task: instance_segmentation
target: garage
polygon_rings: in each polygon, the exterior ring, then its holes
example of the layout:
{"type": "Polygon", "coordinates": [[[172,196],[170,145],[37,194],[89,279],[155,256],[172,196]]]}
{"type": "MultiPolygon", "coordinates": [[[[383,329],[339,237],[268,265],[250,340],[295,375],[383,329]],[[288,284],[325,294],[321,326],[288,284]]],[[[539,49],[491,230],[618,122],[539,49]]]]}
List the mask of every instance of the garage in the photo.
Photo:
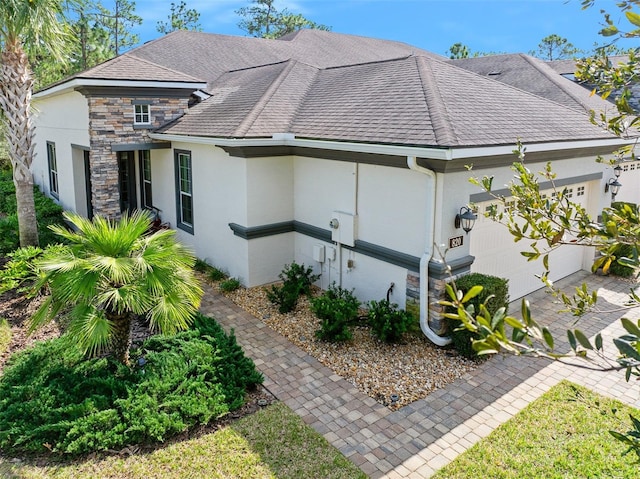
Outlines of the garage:
{"type": "MultiPolygon", "coordinates": [[[[518,299],[544,286],[539,278],[544,272],[543,260],[529,261],[519,252],[527,250],[527,244],[524,239],[516,243],[506,227],[482,215],[497,201],[477,203],[478,219],[470,235],[470,253],[476,258],[471,267],[472,271],[505,278],[509,280],[510,301],[518,299]]],[[[549,256],[550,275],[551,281],[556,281],[582,269],[589,268],[593,257],[593,249],[577,246],[563,245],[549,256]]],[[[586,207],[590,184],[586,183],[567,185],[567,193],[572,201],[586,207]]],[[[554,194],[553,190],[548,190],[541,193],[550,196],[554,194]]]]}

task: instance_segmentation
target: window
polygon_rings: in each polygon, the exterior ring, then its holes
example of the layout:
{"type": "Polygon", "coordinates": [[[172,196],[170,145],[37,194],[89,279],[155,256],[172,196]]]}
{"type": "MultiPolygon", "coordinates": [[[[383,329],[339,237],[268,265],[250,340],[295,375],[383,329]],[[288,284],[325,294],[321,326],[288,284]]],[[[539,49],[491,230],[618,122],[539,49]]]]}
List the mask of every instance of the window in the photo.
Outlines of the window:
{"type": "Polygon", "coordinates": [[[59,196],[59,188],[58,175],[55,143],[47,142],[47,152],[49,175],[49,180],[50,192],[53,197],[58,198],[59,196]]]}
{"type": "Polygon", "coordinates": [[[175,150],[176,185],[177,221],[178,228],[193,234],[193,208],[192,171],[191,152],[182,150],[175,150]]]}
{"type": "Polygon", "coordinates": [[[147,125],[151,123],[150,118],[150,104],[135,104],[134,107],[134,125],[147,125]]]}
{"type": "Polygon", "coordinates": [[[153,206],[152,191],[151,166],[150,157],[150,150],[140,150],[139,155],[139,163],[141,187],[141,204],[142,208],[150,208],[153,206]]]}
{"type": "Polygon", "coordinates": [[[585,194],[585,187],[583,186],[579,186],[577,189],[577,196],[584,196],[585,194]]]}

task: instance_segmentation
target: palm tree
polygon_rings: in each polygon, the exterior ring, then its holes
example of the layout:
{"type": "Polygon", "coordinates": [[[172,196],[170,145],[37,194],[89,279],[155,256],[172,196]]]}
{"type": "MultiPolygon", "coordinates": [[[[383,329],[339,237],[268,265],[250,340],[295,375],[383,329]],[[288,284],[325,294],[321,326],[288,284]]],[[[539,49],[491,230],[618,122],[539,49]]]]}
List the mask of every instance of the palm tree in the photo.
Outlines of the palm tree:
{"type": "Polygon", "coordinates": [[[96,354],[108,346],[120,363],[129,364],[130,331],[133,318],[141,316],[149,320],[151,329],[167,334],[171,334],[188,327],[199,307],[202,291],[193,271],[195,256],[175,239],[175,230],[163,230],[148,235],[151,219],[147,212],[140,211],[123,217],[118,222],[97,216],[91,221],[74,213],[63,214],[76,231],[70,231],[60,226],[50,226],[52,230],[68,242],[68,246],[45,257],[35,265],[43,272],[35,287],[49,286],[50,294],[31,320],[31,330],[35,329],[54,318],[64,309],[70,310],[68,328],[69,336],[88,354],[96,354]]]}
{"type": "Polygon", "coordinates": [[[21,246],[38,245],[38,236],[33,191],[33,179],[30,169],[34,154],[34,127],[31,120],[31,98],[34,80],[32,76],[28,57],[25,50],[25,45],[34,53],[43,51],[60,61],[64,60],[63,55],[66,44],[64,40],[68,32],[65,23],[61,21],[63,14],[63,4],[68,6],[77,0],[0,0],[0,48],[2,49],[0,59],[0,107],[4,112],[4,120],[7,125],[7,136],[16,192],[20,242],[21,246]]]}

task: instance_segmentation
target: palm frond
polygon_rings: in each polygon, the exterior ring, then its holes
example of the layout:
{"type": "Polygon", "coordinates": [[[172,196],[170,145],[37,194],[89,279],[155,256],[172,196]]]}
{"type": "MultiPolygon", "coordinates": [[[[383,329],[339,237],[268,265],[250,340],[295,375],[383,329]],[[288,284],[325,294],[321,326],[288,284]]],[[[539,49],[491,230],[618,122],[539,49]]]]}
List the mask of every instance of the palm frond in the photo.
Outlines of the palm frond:
{"type": "Polygon", "coordinates": [[[113,327],[106,317],[104,312],[86,304],[78,304],[72,311],[70,315],[71,319],[68,330],[69,335],[84,352],[93,356],[99,353],[109,345],[113,327]]]}

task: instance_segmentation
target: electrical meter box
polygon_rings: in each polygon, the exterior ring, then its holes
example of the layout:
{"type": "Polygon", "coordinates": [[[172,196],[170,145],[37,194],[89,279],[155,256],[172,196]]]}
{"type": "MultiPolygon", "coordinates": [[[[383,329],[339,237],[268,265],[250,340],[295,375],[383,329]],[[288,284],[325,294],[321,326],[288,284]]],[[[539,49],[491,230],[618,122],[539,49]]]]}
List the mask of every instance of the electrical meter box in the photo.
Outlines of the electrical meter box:
{"type": "Polygon", "coordinates": [[[354,246],[356,235],[356,222],[357,216],[349,213],[334,211],[329,222],[329,226],[332,233],[332,241],[349,246],[354,246]]]}

